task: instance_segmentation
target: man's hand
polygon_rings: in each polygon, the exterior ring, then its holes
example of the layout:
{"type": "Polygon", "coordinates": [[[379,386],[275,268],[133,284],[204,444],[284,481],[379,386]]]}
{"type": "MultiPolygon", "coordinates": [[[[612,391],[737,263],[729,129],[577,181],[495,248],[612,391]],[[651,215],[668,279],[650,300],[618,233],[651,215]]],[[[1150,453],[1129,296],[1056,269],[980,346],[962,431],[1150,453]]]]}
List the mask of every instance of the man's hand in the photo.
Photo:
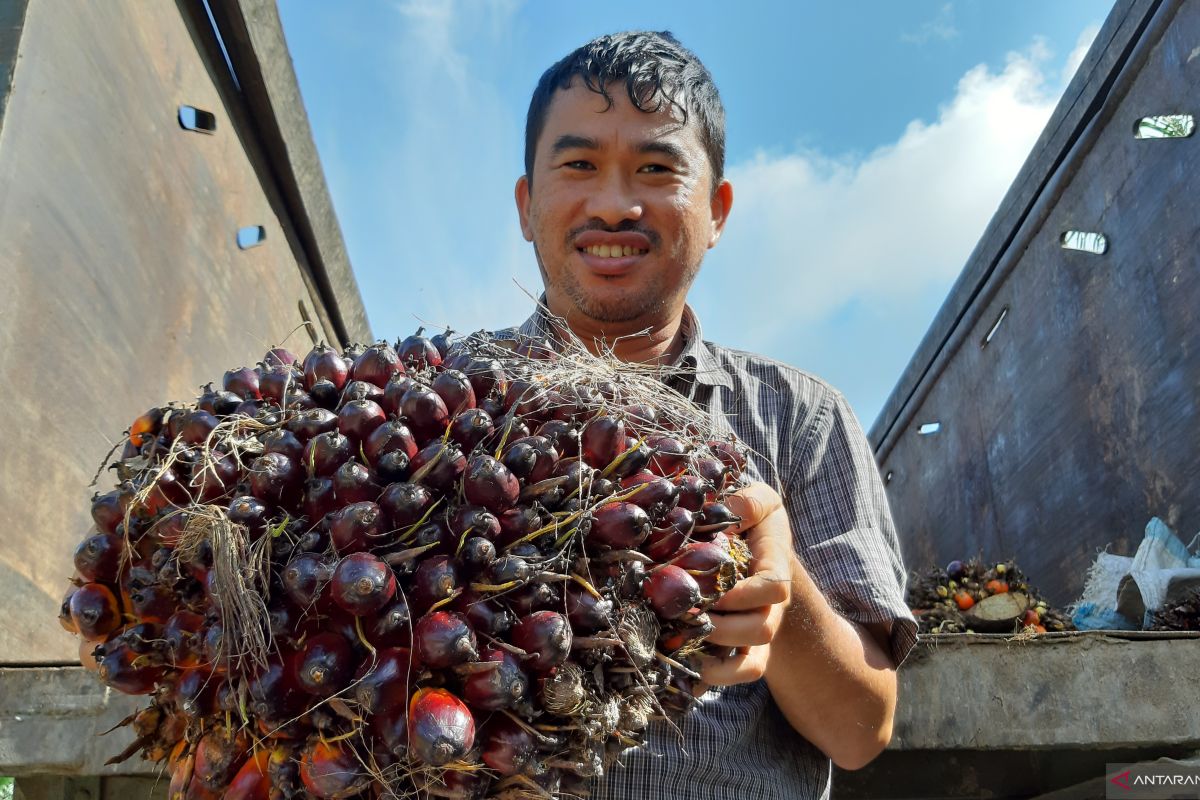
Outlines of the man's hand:
{"type": "Polygon", "coordinates": [[[703,679],[707,684],[722,685],[752,682],[765,676],[771,643],[781,627],[791,596],[791,564],[793,548],[789,521],[779,495],[765,483],[754,483],[727,498],[725,503],[742,521],[727,534],[732,535],[743,533],[752,555],[750,576],[736,585],[721,598],[710,615],[715,628],[708,640],[715,644],[735,648],[736,652],[725,658],[706,657],[702,671],[703,679]]]}

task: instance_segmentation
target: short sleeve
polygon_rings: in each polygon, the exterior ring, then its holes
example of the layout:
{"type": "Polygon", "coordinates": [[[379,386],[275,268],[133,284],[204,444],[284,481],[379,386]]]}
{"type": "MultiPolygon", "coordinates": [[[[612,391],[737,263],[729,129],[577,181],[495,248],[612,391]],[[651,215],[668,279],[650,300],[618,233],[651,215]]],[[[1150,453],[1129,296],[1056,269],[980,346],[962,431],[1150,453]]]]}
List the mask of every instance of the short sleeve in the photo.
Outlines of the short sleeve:
{"type": "Polygon", "coordinates": [[[892,658],[899,666],[915,644],[917,624],[905,601],[905,571],[896,530],[873,454],[859,422],[844,397],[831,388],[805,431],[798,432],[791,474],[784,486],[784,501],[791,522],[796,550],[811,576],[833,606],[843,617],[858,623],[892,623],[890,641],[892,658]]]}

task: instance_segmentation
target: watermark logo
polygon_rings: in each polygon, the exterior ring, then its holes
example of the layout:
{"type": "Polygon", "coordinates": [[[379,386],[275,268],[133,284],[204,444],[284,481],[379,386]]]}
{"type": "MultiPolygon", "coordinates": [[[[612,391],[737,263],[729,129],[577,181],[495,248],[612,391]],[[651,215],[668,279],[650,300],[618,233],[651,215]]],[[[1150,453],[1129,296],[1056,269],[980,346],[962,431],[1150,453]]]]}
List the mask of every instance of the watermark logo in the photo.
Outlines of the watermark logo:
{"type": "Polygon", "coordinates": [[[1179,798],[1194,798],[1200,800],[1200,765],[1180,764],[1165,761],[1143,764],[1107,764],[1106,800],[1117,798],[1124,800],[1171,800],[1179,798]]]}

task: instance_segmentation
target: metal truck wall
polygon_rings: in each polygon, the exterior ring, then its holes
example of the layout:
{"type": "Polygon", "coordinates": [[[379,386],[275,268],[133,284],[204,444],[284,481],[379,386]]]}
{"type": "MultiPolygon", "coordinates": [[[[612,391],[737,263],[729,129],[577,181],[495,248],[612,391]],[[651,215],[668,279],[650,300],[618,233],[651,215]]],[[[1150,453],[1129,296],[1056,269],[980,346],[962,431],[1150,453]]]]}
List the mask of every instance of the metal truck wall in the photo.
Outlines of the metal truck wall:
{"type": "Polygon", "coordinates": [[[1034,152],[872,433],[909,565],[916,566],[980,554],[995,559],[1013,556],[1054,603],[1076,599],[1098,549],[1112,542],[1114,552],[1134,553],[1149,517],[1163,516],[1187,539],[1200,528],[1200,258],[1200,138],[1136,138],[1140,120],[1153,115],[1200,115],[1200,3],[1118,3],[1034,152]],[[1103,253],[1067,249],[1063,244],[1099,243],[1068,232],[1104,235],[1103,253]]]}
{"type": "MultiPolygon", "coordinates": [[[[25,14],[16,40],[9,29],[0,45],[19,43],[15,64],[0,127],[0,538],[0,663],[72,661],[79,645],[54,622],[71,570],[70,553],[89,526],[89,484],[104,455],[139,412],[168,400],[194,398],[201,383],[220,379],[224,368],[256,362],[270,345],[281,341],[307,318],[315,324],[314,337],[335,340],[302,254],[220,57],[199,18],[182,3],[18,0],[25,14]],[[216,127],[211,133],[185,130],[177,119],[181,105],[211,112],[216,127]],[[266,240],[251,249],[238,248],[238,229],[261,226],[266,240]]],[[[314,339],[303,330],[287,339],[294,350],[308,349],[314,339]]],[[[111,487],[113,476],[101,474],[99,487],[111,487]]]]}

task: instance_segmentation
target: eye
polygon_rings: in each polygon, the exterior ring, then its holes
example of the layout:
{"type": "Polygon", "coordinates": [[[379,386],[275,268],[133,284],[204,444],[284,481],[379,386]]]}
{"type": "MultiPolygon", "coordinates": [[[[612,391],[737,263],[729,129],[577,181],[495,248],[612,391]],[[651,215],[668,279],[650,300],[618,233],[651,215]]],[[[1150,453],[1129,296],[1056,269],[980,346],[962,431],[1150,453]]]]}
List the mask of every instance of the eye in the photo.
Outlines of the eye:
{"type": "Polygon", "coordinates": [[[643,166],[638,170],[641,172],[653,174],[670,172],[672,169],[664,164],[648,164],[643,166]]]}
{"type": "Polygon", "coordinates": [[[585,170],[592,169],[593,165],[589,162],[585,160],[573,160],[564,163],[562,166],[569,169],[578,170],[585,170]]]}

